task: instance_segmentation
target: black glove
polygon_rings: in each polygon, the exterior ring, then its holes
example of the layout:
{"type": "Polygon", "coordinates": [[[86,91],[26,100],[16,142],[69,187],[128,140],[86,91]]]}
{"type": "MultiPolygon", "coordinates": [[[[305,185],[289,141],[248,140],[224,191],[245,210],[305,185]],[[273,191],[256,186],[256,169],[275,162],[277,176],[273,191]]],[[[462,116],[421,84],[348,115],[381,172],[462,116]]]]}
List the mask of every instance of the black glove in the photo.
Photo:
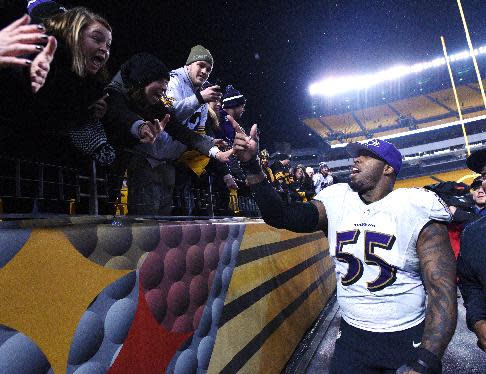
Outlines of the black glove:
{"type": "Polygon", "coordinates": [[[404,373],[408,370],[412,370],[419,373],[424,374],[438,374],[442,373],[442,368],[441,361],[436,355],[424,348],[419,348],[417,352],[417,358],[414,362],[409,365],[403,365],[398,369],[397,369],[396,373],[404,373]]]}

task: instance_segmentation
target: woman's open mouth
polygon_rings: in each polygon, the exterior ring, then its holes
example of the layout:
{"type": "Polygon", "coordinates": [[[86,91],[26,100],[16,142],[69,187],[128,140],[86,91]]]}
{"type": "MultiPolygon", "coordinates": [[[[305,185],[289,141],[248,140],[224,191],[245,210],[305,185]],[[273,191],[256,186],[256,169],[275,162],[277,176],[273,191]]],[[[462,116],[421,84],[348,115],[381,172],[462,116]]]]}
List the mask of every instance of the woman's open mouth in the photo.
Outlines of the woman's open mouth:
{"type": "Polygon", "coordinates": [[[101,69],[104,65],[106,60],[104,57],[100,56],[95,56],[90,59],[91,64],[97,69],[101,69]]]}

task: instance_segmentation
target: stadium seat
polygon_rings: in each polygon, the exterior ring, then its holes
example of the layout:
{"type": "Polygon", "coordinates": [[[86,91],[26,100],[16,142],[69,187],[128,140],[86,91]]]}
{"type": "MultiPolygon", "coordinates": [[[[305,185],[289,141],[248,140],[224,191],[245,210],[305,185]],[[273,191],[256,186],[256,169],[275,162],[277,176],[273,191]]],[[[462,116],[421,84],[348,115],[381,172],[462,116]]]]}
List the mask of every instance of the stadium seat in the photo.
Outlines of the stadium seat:
{"type": "Polygon", "coordinates": [[[304,120],[304,123],[312,130],[320,136],[324,138],[327,138],[330,134],[328,129],[316,118],[309,118],[304,120]]]}
{"type": "Polygon", "coordinates": [[[361,130],[358,124],[355,120],[351,113],[346,113],[339,115],[333,115],[324,117],[324,121],[336,132],[340,132],[346,134],[346,135],[360,132],[361,130]]]}
{"type": "Polygon", "coordinates": [[[397,134],[408,130],[408,128],[396,128],[398,129],[385,130],[387,131],[379,132],[375,133],[375,136],[378,137],[386,136],[391,135],[397,134]]]}
{"type": "Polygon", "coordinates": [[[417,125],[417,128],[421,129],[429,127],[437,126],[438,125],[445,124],[456,121],[460,118],[456,117],[450,116],[452,117],[447,117],[443,119],[433,121],[422,123],[417,125]]]}
{"type": "Polygon", "coordinates": [[[480,116],[486,115],[486,110],[483,109],[483,110],[476,111],[469,113],[463,115],[464,118],[467,119],[480,116]]]}
{"type": "Polygon", "coordinates": [[[462,86],[457,88],[459,100],[461,104],[461,109],[468,109],[480,107],[484,107],[483,101],[480,93],[467,86],[462,86]]]}
{"type": "MultiPolygon", "coordinates": [[[[396,112],[400,113],[405,118],[412,118],[417,121],[416,128],[421,129],[453,122],[459,120],[458,116],[454,115],[457,109],[453,91],[450,87],[427,95],[418,96],[393,102],[388,105],[380,105],[355,111],[354,113],[366,130],[380,136],[392,135],[410,130],[410,124],[406,123],[401,129],[390,129],[389,127],[398,124],[399,118],[396,112]]],[[[362,130],[351,112],[342,114],[323,116],[322,120],[332,131],[322,124],[318,118],[308,118],[303,121],[308,127],[325,139],[332,135],[342,134],[341,138],[337,140],[333,139],[330,143],[334,144],[365,139],[362,135],[362,130]]],[[[467,119],[486,114],[482,98],[477,83],[457,87],[458,96],[464,118],[467,119]]],[[[486,78],[483,83],[486,89],[486,78]]]]}
{"type": "Polygon", "coordinates": [[[397,109],[401,113],[407,116],[411,116],[417,120],[424,120],[424,119],[441,115],[447,114],[449,111],[424,96],[419,96],[411,98],[402,100],[392,103],[393,107],[397,109]]]}
{"type": "Polygon", "coordinates": [[[397,124],[398,117],[389,106],[385,105],[381,105],[376,107],[368,108],[357,111],[355,113],[367,130],[373,130],[377,129],[381,127],[386,127],[391,126],[397,124]]]}

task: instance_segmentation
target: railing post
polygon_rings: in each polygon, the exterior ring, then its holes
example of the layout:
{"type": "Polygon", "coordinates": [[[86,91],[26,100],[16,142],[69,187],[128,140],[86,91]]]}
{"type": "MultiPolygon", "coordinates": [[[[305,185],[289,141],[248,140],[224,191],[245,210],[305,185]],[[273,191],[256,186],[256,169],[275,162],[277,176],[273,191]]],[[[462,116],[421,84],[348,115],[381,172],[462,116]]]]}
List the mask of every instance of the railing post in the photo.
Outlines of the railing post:
{"type": "Polygon", "coordinates": [[[39,173],[38,188],[38,194],[37,198],[42,199],[44,196],[44,165],[41,163],[38,168],[39,173]]]}
{"type": "Polygon", "coordinates": [[[209,196],[208,213],[211,218],[213,218],[215,217],[214,212],[214,203],[212,185],[213,181],[212,176],[208,174],[208,180],[209,192],[209,196]]]}
{"type": "Polygon", "coordinates": [[[21,175],[20,177],[21,169],[21,164],[20,159],[16,159],[16,163],[15,180],[15,197],[21,197],[21,175]]]}
{"type": "Polygon", "coordinates": [[[63,170],[61,166],[59,166],[58,169],[58,188],[59,200],[62,201],[64,200],[64,179],[63,170]]]}
{"type": "Polygon", "coordinates": [[[89,213],[92,215],[98,215],[98,200],[97,181],[96,164],[94,160],[91,161],[90,176],[90,183],[89,206],[89,213]]]}

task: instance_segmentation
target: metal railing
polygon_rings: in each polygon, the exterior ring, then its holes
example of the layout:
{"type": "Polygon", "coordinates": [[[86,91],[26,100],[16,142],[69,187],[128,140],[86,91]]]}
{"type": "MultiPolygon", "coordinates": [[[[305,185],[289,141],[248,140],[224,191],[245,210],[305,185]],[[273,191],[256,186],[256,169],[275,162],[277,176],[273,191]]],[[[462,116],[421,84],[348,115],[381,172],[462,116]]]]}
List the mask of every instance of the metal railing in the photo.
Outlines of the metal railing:
{"type": "MultiPolygon", "coordinates": [[[[103,168],[98,167],[93,160],[84,172],[68,167],[24,160],[0,157],[0,213],[3,218],[21,216],[33,216],[47,214],[89,214],[89,215],[130,213],[128,203],[121,201],[122,193],[120,189],[114,194],[110,189],[110,181],[116,177],[120,180],[125,177],[114,176],[103,168]]],[[[260,217],[259,210],[251,196],[242,194],[237,196],[230,194],[229,205],[235,208],[232,212],[218,202],[224,201],[223,192],[214,189],[211,176],[209,177],[208,188],[192,188],[187,194],[175,189],[173,203],[173,208],[181,215],[194,215],[211,218],[220,215],[236,215],[248,217],[260,217]]]]}

